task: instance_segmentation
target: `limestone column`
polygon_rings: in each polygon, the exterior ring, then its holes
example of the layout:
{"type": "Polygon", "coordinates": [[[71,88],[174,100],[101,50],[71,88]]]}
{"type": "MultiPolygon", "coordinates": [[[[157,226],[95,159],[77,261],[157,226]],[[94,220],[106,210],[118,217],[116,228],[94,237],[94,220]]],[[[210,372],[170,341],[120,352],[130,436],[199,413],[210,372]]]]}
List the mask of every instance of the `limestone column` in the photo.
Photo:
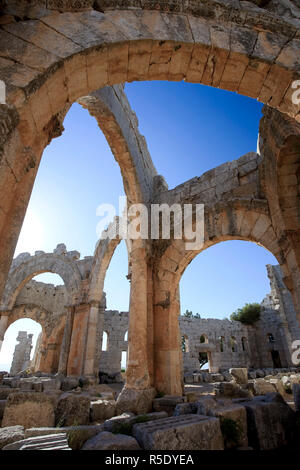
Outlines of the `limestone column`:
{"type": "Polygon", "coordinates": [[[70,346],[68,361],[67,366],[67,375],[74,376],[78,376],[83,374],[84,367],[84,363],[85,351],[86,346],[90,312],[90,304],[86,303],[83,303],[78,305],[74,306],[74,314],[70,346]]]}
{"type": "Polygon", "coordinates": [[[92,377],[98,377],[98,365],[99,367],[98,354],[99,349],[98,346],[99,338],[103,339],[102,338],[104,322],[104,309],[100,302],[92,301],[90,305],[87,334],[87,338],[85,351],[84,370],[84,375],[92,377]]]}
{"type": "Polygon", "coordinates": [[[150,382],[149,365],[149,352],[151,355],[151,345],[148,344],[148,322],[147,293],[148,282],[147,284],[147,254],[142,240],[134,240],[132,245],[131,254],[131,285],[130,298],[129,321],[128,346],[128,358],[126,374],[126,387],[130,389],[141,390],[147,389],[151,386],[150,382]]]}
{"type": "Polygon", "coordinates": [[[73,305],[68,307],[64,307],[67,312],[66,324],[65,325],[63,338],[61,348],[58,369],[58,373],[65,375],[67,374],[67,366],[70,348],[73,324],[74,309],[73,305]]]}
{"type": "Polygon", "coordinates": [[[183,371],[181,341],[181,335],[179,325],[180,306],[178,282],[173,279],[168,286],[170,290],[162,289],[160,280],[163,276],[157,275],[155,283],[154,300],[154,386],[156,390],[165,394],[174,395],[183,395],[183,371]],[[177,283],[177,287],[173,286],[177,283]]]}
{"type": "Polygon", "coordinates": [[[2,312],[1,316],[0,317],[0,350],[1,352],[2,345],[4,338],[5,333],[7,328],[8,320],[8,315],[6,312],[2,312]]]}

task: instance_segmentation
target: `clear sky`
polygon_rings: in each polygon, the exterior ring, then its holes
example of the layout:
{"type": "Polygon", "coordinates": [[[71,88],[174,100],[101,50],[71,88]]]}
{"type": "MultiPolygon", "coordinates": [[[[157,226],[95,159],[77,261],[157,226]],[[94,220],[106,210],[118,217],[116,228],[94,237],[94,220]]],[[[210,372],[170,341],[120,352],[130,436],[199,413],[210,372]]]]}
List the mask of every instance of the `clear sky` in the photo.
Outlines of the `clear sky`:
{"type": "MultiPolygon", "coordinates": [[[[256,101],[236,94],[195,84],[162,82],[137,82],[126,85],[125,89],[131,105],[138,117],[140,132],[145,135],[152,158],[159,174],[163,175],[171,188],[220,164],[238,158],[247,152],[256,150],[258,129],[262,105],[256,101]]],[[[74,104],[67,115],[64,124],[65,130],[62,136],[56,139],[45,149],[15,254],[26,251],[33,254],[35,250],[52,251],[58,243],[65,243],[69,250],[78,250],[82,256],[92,255],[97,240],[96,227],[100,219],[96,215],[96,207],[102,203],[111,203],[118,207],[118,197],[124,193],[120,171],[107,143],[94,118],[78,104],[74,104]]],[[[270,289],[265,264],[276,264],[276,259],[265,249],[249,242],[231,241],[214,246],[199,255],[186,270],[180,284],[182,313],[187,309],[200,313],[202,317],[225,318],[246,302],[261,301],[270,289]]],[[[128,310],[129,284],[127,278],[127,255],[125,245],[123,241],[117,249],[110,265],[104,287],[107,293],[107,308],[117,310],[128,310]]],[[[61,283],[61,279],[54,275],[44,274],[37,278],[46,282],[61,283]]],[[[10,327],[10,338],[16,337],[19,330],[23,329],[21,320],[10,327]]],[[[7,362],[7,357],[0,353],[0,366],[7,362]]],[[[38,331],[32,331],[36,340],[38,331]]]]}

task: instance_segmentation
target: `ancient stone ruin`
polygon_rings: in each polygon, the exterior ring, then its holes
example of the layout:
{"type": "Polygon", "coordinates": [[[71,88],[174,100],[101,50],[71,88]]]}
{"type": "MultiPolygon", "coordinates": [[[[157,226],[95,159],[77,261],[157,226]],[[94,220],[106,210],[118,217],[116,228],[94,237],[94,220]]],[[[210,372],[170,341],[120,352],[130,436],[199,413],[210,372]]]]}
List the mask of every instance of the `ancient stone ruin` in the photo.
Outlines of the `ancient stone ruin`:
{"type": "Polygon", "coordinates": [[[13,375],[25,370],[30,367],[30,355],[32,347],[32,334],[28,334],[24,331],[20,331],[18,334],[17,341],[20,343],[15,346],[12,364],[10,370],[10,374],[13,375]]]}
{"type": "MultiPolygon", "coordinates": [[[[0,107],[0,348],[7,328],[19,318],[32,318],[40,323],[43,330],[28,373],[28,346],[19,364],[20,343],[10,374],[0,372],[0,449],[17,449],[215,450],[228,448],[264,450],[299,447],[300,374],[292,359],[293,341],[299,339],[300,301],[300,219],[299,201],[300,109],[294,94],[300,79],[299,48],[300,5],[290,0],[213,0],[197,1],[169,0],[150,2],[126,0],[31,0],[11,1],[1,0],[0,5],[0,83],[5,85],[5,98],[0,107]],[[63,120],[74,101],[86,108],[102,130],[121,170],[125,192],[129,203],[156,204],[204,204],[204,244],[200,250],[187,249],[184,240],[175,238],[173,223],[170,239],[127,239],[130,287],[130,312],[107,312],[103,289],[106,272],[120,239],[107,237],[98,242],[93,255],[81,259],[78,251],[68,251],[63,243],[50,254],[39,251],[13,256],[41,158],[46,146],[63,132],[63,120]],[[169,189],[162,174],[158,175],[122,84],[137,80],[162,80],[198,83],[236,92],[264,102],[256,152],[250,152],[169,189]],[[186,267],[202,251],[219,242],[238,239],[257,243],[272,252],[279,266],[267,266],[272,291],[261,304],[261,317],[257,325],[250,327],[228,321],[180,318],[179,282],[186,267]],[[35,282],[31,279],[42,272],[58,273],[64,281],[64,286],[54,286],[35,282]],[[208,371],[200,371],[198,354],[207,353],[208,371]],[[126,375],[120,369],[120,354],[128,349],[126,375]],[[102,351],[103,331],[108,333],[107,351],[102,351]]],[[[120,222],[116,219],[107,230],[107,234],[120,222]]]]}

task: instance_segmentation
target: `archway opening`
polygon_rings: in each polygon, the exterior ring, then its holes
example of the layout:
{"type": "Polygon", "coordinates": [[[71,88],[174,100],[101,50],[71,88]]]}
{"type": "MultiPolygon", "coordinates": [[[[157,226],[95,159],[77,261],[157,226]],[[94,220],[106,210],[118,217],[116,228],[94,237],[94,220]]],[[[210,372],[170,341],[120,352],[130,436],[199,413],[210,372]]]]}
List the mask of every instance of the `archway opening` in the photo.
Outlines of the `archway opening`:
{"type": "Polygon", "coordinates": [[[28,318],[23,318],[17,320],[10,325],[5,332],[4,339],[0,353],[0,369],[14,374],[30,368],[37,352],[36,347],[38,344],[38,339],[42,331],[41,325],[37,322],[28,318]]]}
{"type": "Polygon", "coordinates": [[[245,305],[259,303],[260,307],[260,316],[257,325],[258,330],[265,331],[266,324],[273,321],[279,324],[281,320],[278,314],[278,306],[271,304],[265,309],[266,296],[271,303],[272,295],[268,294],[274,288],[274,283],[270,283],[270,274],[265,265],[277,265],[277,260],[271,253],[264,248],[253,243],[240,240],[217,243],[200,253],[185,270],[180,282],[180,301],[182,314],[180,318],[181,329],[189,328],[192,333],[189,339],[189,354],[184,354],[184,370],[190,373],[198,370],[209,369],[210,371],[227,370],[232,367],[245,367],[260,366],[258,359],[252,359],[257,354],[266,359],[262,344],[260,351],[255,351],[256,343],[263,343],[259,338],[255,339],[254,329],[241,321],[232,321],[231,316],[245,305]]]}
{"type": "Polygon", "coordinates": [[[95,245],[98,238],[97,229],[99,218],[96,213],[97,207],[103,203],[112,204],[115,208],[119,208],[119,196],[124,195],[123,183],[120,169],[112,154],[105,137],[94,118],[90,116],[88,111],[75,102],[68,111],[64,120],[64,133],[58,138],[53,140],[49,146],[44,151],[16,248],[15,256],[22,252],[29,252],[33,254],[36,250],[43,250],[49,253],[60,243],[65,243],[68,249],[78,250],[82,256],[89,256],[93,254],[95,245]]]}

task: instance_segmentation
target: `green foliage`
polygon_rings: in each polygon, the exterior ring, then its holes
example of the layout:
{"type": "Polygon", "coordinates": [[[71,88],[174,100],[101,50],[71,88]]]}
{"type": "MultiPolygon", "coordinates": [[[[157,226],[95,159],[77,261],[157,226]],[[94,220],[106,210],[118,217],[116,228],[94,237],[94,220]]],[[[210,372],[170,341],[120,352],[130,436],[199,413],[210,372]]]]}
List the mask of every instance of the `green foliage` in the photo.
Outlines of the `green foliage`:
{"type": "Polygon", "coordinates": [[[221,431],[224,438],[225,444],[231,444],[238,445],[241,435],[242,431],[239,425],[236,421],[229,418],[227,418],[221,417],[220,419],[221,431]]]}
{"type": "Polygon", "coordinates": [[[193,312],[191,311],[186,310],[186,311],[183,315],[184,317],[189,318],[201,318],[200,314],[199,313],[193,314],[193,312]]]}
{"type": "Polygon", "coordinates": [[[125,373],[126,369],[125,371],[125,368],[122,368],[121,371],[123,373],[125,373]]]}
{"type": "Polygon", "coordinates": [[[162,392],[157,392],[156,396],[154,397],[156,398],[160,398],[164,397],[165,394],[162,392]]]}
{"type": "Polygon", "coordinates": [[[291,394],[293,393],[292,390],[291,386],[288,384],[284,384],[283,386],[285,391],[287,394],[291,394]]]}
{"type": "Polygon", "coordinates": [[[234,312],[231,314],[230,319],[235,321],[239,321],[247,325],[251,325],[258,321],[260,317],[260,312],[261,308],[259,303],[246,303],[243,307],[238,309],[234,312]]]}

